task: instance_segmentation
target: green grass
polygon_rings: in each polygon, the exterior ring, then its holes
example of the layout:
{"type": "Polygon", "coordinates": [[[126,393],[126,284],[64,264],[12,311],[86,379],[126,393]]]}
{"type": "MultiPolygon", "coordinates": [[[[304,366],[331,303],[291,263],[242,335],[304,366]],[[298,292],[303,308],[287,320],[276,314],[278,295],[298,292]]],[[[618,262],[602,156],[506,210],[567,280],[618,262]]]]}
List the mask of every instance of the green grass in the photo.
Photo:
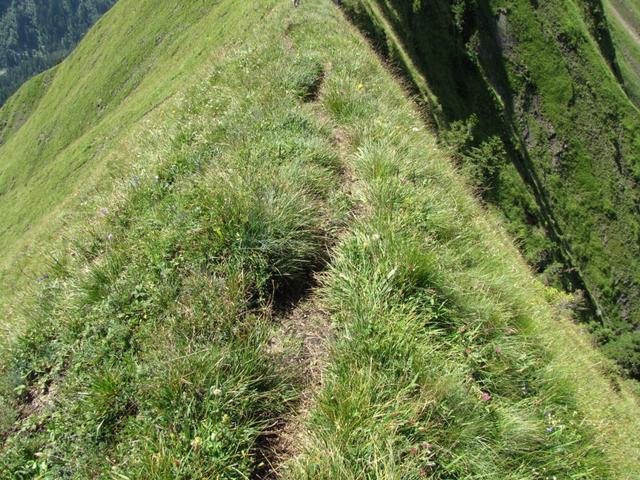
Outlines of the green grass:
{"type": "Polygon", "coordinates": [[[640,109],[640,39],[640,7],[635,2],[620,0],[607,0],[605,4],[608,19],[616,46],[618,60],[623,77],[625,87],[630,98],[640,109]]]}
{"type": "Polygon", "coordinates": [[[640,375],[637,352],[640,297],[636,296],[640,279],[638,240],[638,170],[639,114],[622,88],[612,66],[613,48],[599,1],[556,0],[544,2],[510,1],[400,2],[393,0],[350,0],[343,3],[353,21],[368,35],[379,50],[407,77],[426,113],[435,115],[442,141],[457,148],[459,162],[469,170],[483,199],[503,215],[508,231],[516,238],[526,258],[549,284],[586,298],[583,318],[598,336],[599,341],[630,377],[640,375]]]}
{"type": "MultiPolygon", "coordinates": [[[[325,385],[309,415],[304,453],[290,463],[290,478],[518,478],[633,478],[638,462],[637,445],[613,446],[638,426],[637,405],[625,386],[619,399],[610,393],[610,385],[592,367],[600,356],[585,346],[577,329],[546,303],[546,299],[556,302],[561,296],[536,283],[491,215],[481,208],[430,134],[423,132],[419,114],[407,104],[402,91],[371,56],[334,53],[332,75],[327,78],[321,103],[337,126],[351,138],[348,160],[358,179],[352,195],[365,206],[339,246],[324,282],[324,294],[341,337],[335,345],[325,385]],[[611,417],[605,422],[589,420],[586,411],[607,402],[611,417]],[[579,342],[579,352],[566,352],[566,343],[579,342]],[[626,416],[625,426],[611,428],[620,415],[626,416]],[[584,389],[574,383],[577,376],[592,386],[584,389]],[[614,462],[603,461],[609,454],[617,457],[614,462]],[[561,346],[553,338],[566,335],[561,346]]],[[[318,25],[327,26],[318,16],[298,37],[305,51],[320,49],[318,25]]],[[[353,52],[356,46],[346,43],[335,52],[353,52]]]]}
{"type": "Polygon", "coordinates": [[[34,305],[24,313],[31,328],[18,342],[6,370],[18,411],[13,415],[17,426],[5,445],[1,461],[4,478],[88,478],[109,475],[136,478],[245,478],[261,468],[257,443],[296,396],[292,377],[268,351],[270,306],[291,284],[306,281],[307,276],[324,261],[327,239],[341,210],[333,201],[338,175],[337,159],[325,132],[301,105],[316,63],[300,61],[298,77],[273,41],[265,48],[250,34],[241,35],[253,48],[221,50],[215,66],[192,90],[187,90],[180,105],[179,130],[167,145],[156,168],[119,185],[119,199],[111,199],[103,221],[79,227],[92,233],[81,234],[45,282],[34,305]]]}
{"type": "MultiPolygon", "coordinates": [[[[0,478],[227,479],[262,478],[276,470],[281,477],[318,479],[515,478],[633,479],[639,468],[640,421],[636,396],[558,304],[567,297],[537,282],[493,213],[483,207],[448,151],[440,146],[400,84],[331,2],[306,2],[298,9],[276,0],[255,5],[228,1],[213,7],[208,18],[242,18],[245,26],[225,32],[190,86],[181,86],[169,110],[144,119],[127,137],[131,173],[113,181],[113,190],[93,195],[85,209],[96,213],[68,228],[45,277],[23,296],[11,323],[27,326],[2,361],[0,478]],[[295,364],[298,347],[273,348],[282,333],[277,321],[293,303],[315,294],[336,329],[321,386],[310,390],[295,364]],[[288,425],[300,425],[293,435],[300,447],[281,459],[274,444],[288,425]]],[[[115,7],[135,11],[139,3],[123,0],[115,7]]],[[[155,12],[172,32],[169,12],[155,12]]]]}
{"type": "MultiPolygon", "coordinates": [[[[94,212],[86,212],[85,203],[97,192],[109,192],[114,180],[128,174],[132,158],[139,154],[134,147],[145,130],[142,120],[171,112],[172,98],[198,80],[203,66],[214,57],[219,45],[246,26],[242,11],[226,1],[210,5],[204,2],[190,2],[178,8],[168,4],[139,2],[133,7],[130,3],[120,2],[94,27],[75,51],[58,67],[28,82],[2,109],[0,115],[0,247],[3,253],[0,263],[0,305],[11,314],[14,292],[22,286],[32,283],[43,274],[43,262],[54,250],[42,246],[54,245],[64,224],[72,224],[94,212]]],[[[9,331],[17,326],[5,326],[9,331]]]]}
{"type": "Polygon", "coordinates": [[[0,106],[27,80],[60,62],[74,47],[94,22],[114,4],[116,0],[83,0],[71,3],[58,4],[49,2],[36,2],[27,0],[19,3],[8,0],[0,8],[0,94],[0,106]]]}

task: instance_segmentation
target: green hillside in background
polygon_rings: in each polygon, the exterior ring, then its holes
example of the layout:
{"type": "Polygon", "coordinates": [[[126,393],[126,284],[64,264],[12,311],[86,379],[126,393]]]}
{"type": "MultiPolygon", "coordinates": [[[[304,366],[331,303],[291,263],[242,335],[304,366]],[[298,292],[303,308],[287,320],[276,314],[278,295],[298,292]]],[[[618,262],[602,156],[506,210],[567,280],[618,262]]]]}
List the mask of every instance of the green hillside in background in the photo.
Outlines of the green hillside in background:
{"type": "Polygon", "coordinates": [[[416,90],[427,116],[440,128],[442,139],[458,150],[459,162],[468,168],[485,200],[500,210],[527,259],[551,284],[579,295],[576,302],[588,310],[583,315],[606,350],[632,376],[640,377],[640,263],[640,222],[639,207],[640,155],[640,114],[623,90],[615,49],[600,1],[557,0],[541,2],[509,1],[403,2],[391,0],[344,1],[350,15],[394,64],[406,74],[416,90]]]}
{"type": "MultiPolygon", "coordinates": [[[[10,309],[15,302],[6,300],[22,285],[35,283],[43,273],[43,258],[51,259],[59,226],[74,222],[73,217],[88,207],[86,203],[91,194],[109,189],[113,178],[118,178],[122,165],[128,169],[137,152],[131,150],[132,141],[144,130],[141,120],[155,114],[154,110],[195,79],[194,69],[202,64],[207,46],[196,40],[205,34],[195,29],[175,29],[175,21],[188,26],[200,19],[203,6],[196,3],[183,6],[140,4],[135,17],[122,8],[117,9],[108,29],[100,23],[91,31],[89,40],[74,51],[70,60],[28,82],[0,111],[0,242],[3,254],[0,260],[0,302],[10,309]],[[138,25],[142,16],[151,19],[138,25]]],[[[214,38],[225,33],[222,25],[219,30],[210,31],[205,35],[214,38]]]]}
{"type": "Polygon", "coordinates": [[[0,106],[27,79],[49,68],[64,58],[73,48],[91,25],[112,6],[115,0],[0,0],[0,106]]]}
{"type": "MultiPolygon", "coordinates": [[[[511,123],[456,28],[443,24],[434,31],[443,56],[428,75],[417,68],[419,37],[410,41],[392,26],[408,19],[389,2],[343,2],[344,11],[331,0],[307,1],[295,9],[288,0],[199,1],[120,0],[89,32],[65,62],[26,83],[0,110],[0,234],[4,339],[0,355],[0,479],[351,479],[634,480],[640,470],[640,390],[595,345],[595,338],[574,320],[589,317],[588,301],[611,305],[585,266],[575,266],[581,244],[558,229],[573,224],[556,202],[610,170],[581,171],[577,153],[566,186],[548,197],[526,181],[525,170],[538,179],[538,156],[525,165],[516,164],[518,124],[511,123]],[[456,104],[446,104],[441,90],[452,77],[458,79],[456,104]],[[562,290],[585,289],[585,303],[562,290]],[[456,120],[451,113],[465,108],[469,116],[456,120]]],[[[593,89],[603,88],[617,102],[622,91],[603,42],[592,50],[602,68],[593,89]]],[[[462,26],[473,16],[463,3],[429,2],[462,26]]],[[[613,246],[627,238],[614,218],[607,218],[613,246]]],[[[609,207],[622,219],[635,189],[609,207]]],[[[416,23],[424,21],[420,2],[413,2],[416,23]]],[[[621,136],[621,152],[640,153],[621,136]]],[[[603,107],[595,96],[588,105],[596,115],[603,107]]],[[[620,101],[620,111],[632,117],[635,111],[620,101]]],[[[624,170],[610,181],[631,180],[624,170]]],[[[625,275],[638,265],[627,257],[625,275]]],[[[599,212],[583,210],[584,223],[599,212]]],[[[593,269],[607,261],[594,255],[593,269]]],[[[612,272],[625,259],[612,258],[612,272]]],[[[529,2],[513,3],[529,12],[529,2]]]]}

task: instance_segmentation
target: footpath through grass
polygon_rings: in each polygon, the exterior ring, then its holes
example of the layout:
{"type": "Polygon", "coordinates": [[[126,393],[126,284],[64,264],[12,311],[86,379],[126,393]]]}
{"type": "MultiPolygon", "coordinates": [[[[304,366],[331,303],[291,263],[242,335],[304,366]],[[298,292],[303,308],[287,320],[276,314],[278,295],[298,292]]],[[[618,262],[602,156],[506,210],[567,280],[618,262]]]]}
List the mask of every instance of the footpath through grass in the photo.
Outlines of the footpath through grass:
{"type": "Polygon", "coordinates": [[[2,363],[0,478],[227,479],[267,478],[350,479],[607,479],[633,479],[640,466],[640,427],[637,400],[556,304],[564,297],[536,282],[494,216],[483,209],[400,87],[360,36],[329,0],[291,8],[289,2],[261,2],[268,14],[243,11],[254,28],[227,38],[205,76],[176,103],[177,133],[166,137],[161,123],[147,126],[147,153],[113,197],[95,199],[96,218],[68,234],[71,241],[20,311],[28,328],[2,363]],[[298,297],[322,270],[322,285],[313,293],[329,312],[337,333],[319,391],[306,393],[291,360],[297,352],[272,347],[278,330],[275,313],[298,297]],[[298,446],[279,459],[277,444],[291,418],[298,416],[300,428],[292,434],[298,446]],[[306,412],[298,412],[301,393],[311,397],[306,412]]]}

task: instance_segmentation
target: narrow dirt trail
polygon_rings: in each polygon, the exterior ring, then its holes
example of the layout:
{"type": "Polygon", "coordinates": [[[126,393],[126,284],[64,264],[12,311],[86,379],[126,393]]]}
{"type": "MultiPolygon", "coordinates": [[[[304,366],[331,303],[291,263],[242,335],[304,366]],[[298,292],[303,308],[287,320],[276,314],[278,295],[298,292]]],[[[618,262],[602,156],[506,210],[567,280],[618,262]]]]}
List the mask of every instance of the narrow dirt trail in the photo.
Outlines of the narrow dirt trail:
{"type": "MultiPolygon", "coordinates": [[[[323,303],[322,294],[322,277],[324,269],[314,273],[309,285],[302,294],[285,305],[274,317],[274,323],[278,325],[270,343],[270,353],[276,357],[285,358],[287,369],[295,373],[301,391],[295,411],[274,428],[275,432],[268,445],[264,457],[268,464],[260,474],[256,476],[256,480],[275,480],[280,478],[288,460],[299,454],[303,448],[304,426],[317,394],[324,384],[324,376],[329,359],[331,345],[336,335],[331,321],[330,314],[323,303]]],[[[332,132],[332,142],[341,162],[340,187],[343,193],[352,199],[352,206],[349,217],[353,219],[361,208],[353,198],[355,178],[347,160],[350,138],[341,130],[335,127],[332,132]]],[[[329,248],[339,242],[346,231],[344,227],[341,231],[336,232],[329,248]]],[[[324,123],[331,122],[319,107],[315,115],[324,123]]],[[[313,103],[318,103],[323,94],[321,90],[313,103]]]]}
{"type": "MultiPolygon", "coordinates": [[[[284,359],[285,368],[294,373],[300,390],[295,410],[273,428],[263,447],[262,458],[265,464],[253,478],[257,480],[276,480],[282,477],[288,460],[300,454],[303,448],[305,425],[317,394],[324,384],[324,377],[330,354],[330,346],[336,336],[330,316],[322,297],[322,276],[329,264],[312,273],[308,284],[299,292],[273,312],[273,322],[276,326],[269,345],[270,354],[275,358],[284,359]]],[[[331,142],[339,161],[339,189],[350,201],[350,208],[344,221],[355,218],[362,207],[355,199],[356,179],[348,161],[351,139],[344,131],[336,127],[322,106],[326,77],[331,74],[331,65],[325,65],[318,82],[313,88],[314,92],[304,102],[310,104],[313,117],[331,131],[331,142]]],[[[347,225],[343,225],[331,234],[326,248],[331,251],[347,231],[347,225]]],[[[294,42],[288,34],[283,38],[285,51],[291,53],[295,52],[294,42]]]]}
{"type": "Polygon", "coordinates": [[[271,341],[270,347],[273,354],[286,358],[287,368],[294,372],[301,389],[295,411],[276,426],[277,432],[274,436],[265,457],[269,463],[262,474],[255,478],[262,480],[274,480],[281,477],[283,467],[288,459],[299,453],[304,424],[314,400],[314,396],[323,383],[323,376],[328,359],[329,345],[333,338],[333,331],[328,312],[323,308],[317,286],[308,291],[307,296],[292,306],[291,310],[276,320],[280,324],[271,341]]]}

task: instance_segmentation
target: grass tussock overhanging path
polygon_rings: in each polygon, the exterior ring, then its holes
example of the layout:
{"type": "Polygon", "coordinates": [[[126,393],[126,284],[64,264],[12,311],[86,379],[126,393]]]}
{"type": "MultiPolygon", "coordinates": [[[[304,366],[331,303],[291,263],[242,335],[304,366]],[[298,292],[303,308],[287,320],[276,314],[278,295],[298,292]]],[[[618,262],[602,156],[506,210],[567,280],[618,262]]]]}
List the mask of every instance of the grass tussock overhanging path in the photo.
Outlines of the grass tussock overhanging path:
{"type": "Polygon", "coordinates": [[[1,478],[213,478],[406,479],[416,478],[573,479],[633,478],[638,469],[638,409],[625,384],[614,390],[598,365],[604,360],[552,304],[558,295],[536,283],[494,218],[480,207],[395,81],[330,1],[305,3],[296,11],[283,1],[250,32],[225,47],[209,76],[183,97],[179,133],[172,138],[158,168],[132,178],[115,201],[105,201],[99,216],[52,270],[25,315],[30,328],[15,347],[3,373],[1,478]],[[327,306],[335,336],[319,391],[306,391],[294,359],[300,355],[296,317],[310,308],[321,315],[327,306]],[[278,438],[299,441],[279,459],[278,438]],[[314,277],[320,276],[321,286],[291,297],[314,277]],[[296,433],[286,430],[300,418],[296,433]]]}
{"type": "Polygon", "coordinates": [[[331,75],[326,78],[320,101],[332,123],[351,139],[348,162],[355,178],[354,195],[365,208],[336,249],[322,289],[338,334],[324,382],[307,420],[304,452],[287,463],[285,478],[333,479],[488,478],[496,479],[607,478],[634,478],[640,467],[638,436],[640,429],[637,398],[615,375],[613,367],[594,350],[588,337],[568,321],[568,312],[554,306],[564,301],[560,294],[537,283],[495,218],[484,210],[429,132],[399,86],[355,35],[334,36],[328,42],[321,32],[345,29],[335,13],[330,23],[320,6],[308,6],[311,19],[296,30],[297,45],[308,53],[330,50],[331,75]]]}

